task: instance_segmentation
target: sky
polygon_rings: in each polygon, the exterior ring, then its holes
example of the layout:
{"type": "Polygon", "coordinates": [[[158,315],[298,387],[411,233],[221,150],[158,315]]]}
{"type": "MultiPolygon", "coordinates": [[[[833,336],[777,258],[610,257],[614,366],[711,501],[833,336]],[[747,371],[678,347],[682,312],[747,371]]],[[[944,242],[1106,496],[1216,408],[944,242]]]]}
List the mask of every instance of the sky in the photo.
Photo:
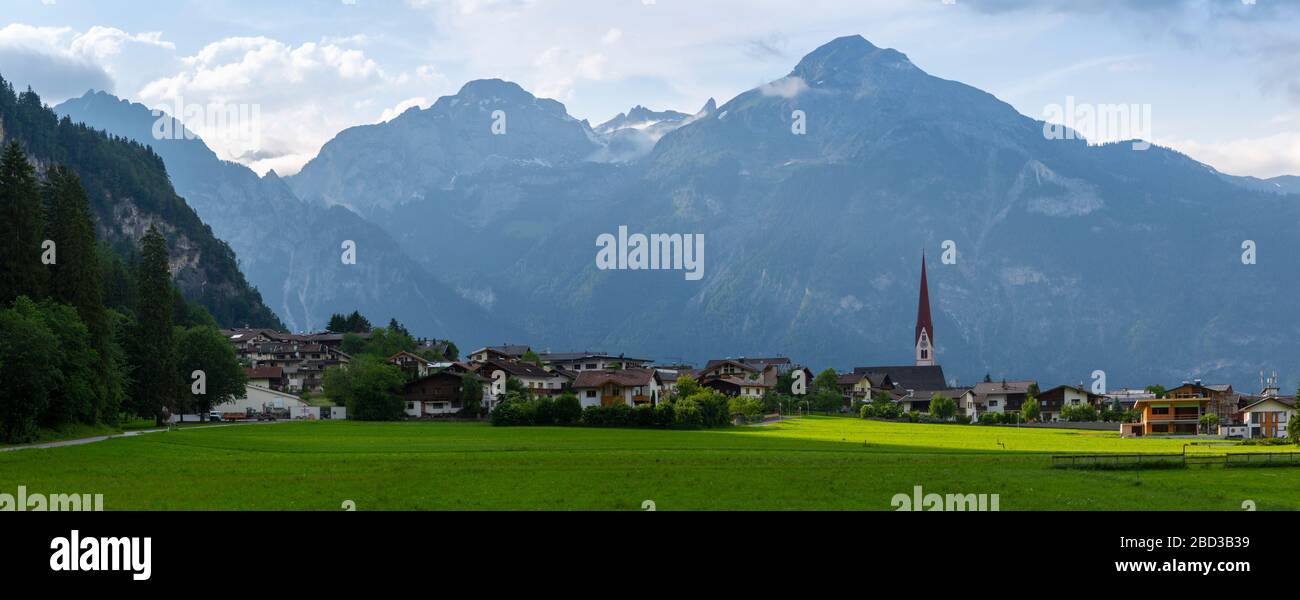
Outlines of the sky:
{"type": "Polygon", "coordinates": [[[497,77],[517,82],[532,93],[562,101],[573,116],[598,124],[636,105],[694,113],[711,97],[722,103],[744,91],[787,75],[802,56],[838,36],[859,34],[878,46],[898,49],[928,73],[982,88],[1035,119],[1051,117],[1050,106],[1140,105],[1151,116],[1143,137],[1184,152],[1228,174],[1264,177],[1300,174],[1300,2],[1287,0],[487,0],[5,0],[0,22],[0,75],[22,89],[30,85],[51,105],[94,88],[153,107],[256,107],[258,131],[255,141],[190,125],[224,158],[244,163],[260,173],[294,174],[343,128],[388,120],[412,106],[426,107],[471,80],[497,77]]]}

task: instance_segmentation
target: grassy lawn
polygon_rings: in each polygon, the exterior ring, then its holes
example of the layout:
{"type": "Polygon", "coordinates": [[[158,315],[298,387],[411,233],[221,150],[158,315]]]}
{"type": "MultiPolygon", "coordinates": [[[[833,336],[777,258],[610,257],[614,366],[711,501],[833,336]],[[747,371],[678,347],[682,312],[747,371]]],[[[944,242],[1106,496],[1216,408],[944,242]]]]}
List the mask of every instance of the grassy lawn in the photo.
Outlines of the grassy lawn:
{"type": "MultiPolygon", "coordinates": [[[[653,500],[659,509],[889,509],[892,496],[921,485],[927,493],[1000,493],[1002,510],[1062,509],[1067,510],[1240,510],[1243,500],[1254,500],[1260,510],[1300,508],[1300,469],[1205,469],[1105,472],[1050,469],[1052,453],[1181,453],[1185,439],[1120,439],[1114,433],[887,423],[844,418],[809,417],[770,426],[709,431],[614,430],[573,428],[496,428],[481,424],[310,422],[178,430],[73,447],[0,453],[0,492],[13,494],[19,484],[41,493],[102,493],[108,509],[273,509],[339,510],[345,500],[355,501],[358,509],[565,509],[638,510],[644,500],[653,500]]],[[[1198,452],[1290,451],[1288,447],[1194,448],[1198,452]]]]}

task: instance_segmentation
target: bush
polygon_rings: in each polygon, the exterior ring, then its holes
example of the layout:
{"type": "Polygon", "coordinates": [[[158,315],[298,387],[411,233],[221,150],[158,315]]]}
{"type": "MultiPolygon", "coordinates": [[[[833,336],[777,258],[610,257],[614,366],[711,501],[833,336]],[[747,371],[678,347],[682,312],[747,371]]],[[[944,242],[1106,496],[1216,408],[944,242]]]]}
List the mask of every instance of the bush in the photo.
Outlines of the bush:
{"type": "Polygon", "coordinates": [[[812,409],[828,414],[843,412],[844,398],[838,391],[833,391],[826,389],[820,389],[811,399],[812,409]]]}
{"type": "Polygon", "coordinates": [[[659,427],[671,427],[675,422],[675,409],[673,404],[667,403],[662,403],[654,408],[655,425],[659,427]]]}
{"type": "Polygon", "coordinates": [[[555,424],[565,426],[578,424],[582,418],[583,414],[583,408],[579,399],[574,393],[564,393],[555,400],[553,411],[553,419],[555,424]]]}
{"type": "Polygon", "coordinates": [[[531,406],[532,417],[531,422],[535,425],[553,425],[555,422],[555,401],[548,397],[541,397],[529,403],[531,406]]]}
{"type": "Polygon", "coordinates": [[[729,404],[729,412],[732,417],[739,417],[747,421],[757,419],[761,417],[763,413],[763,408],[761,400],[751,397],[738,396],[730,399],[729,404]]]}
{"type": "Polygon", "coordinates": [[[1041,408],[1039,403],[1032,394],[1027,396],[1026,400],[1022,403],[1021,416],[1023,422],[1030,423],[1038,420],[1041,413],[1041,408]]]}
{"type": "Polygon", "coordinates": [[[648,404],[637,405],[633,411],[633,420],[636,426],[641,427],[653,427],[655,424],[655,408],[648,404]]]}
{"type": "Polygon", "coordinates": [[[1090,404],[1085,404],[1081,405],[1064,407],[1061,413],[1061,418],[1066,421],[1075,422],[1093,422],[1098,421],[1101,417],[1095,407],[1090,404]]]}
{"type": "Polygon", "coordinates": [[[703,416],[696,402],[690,398],[683,398],[674,404],[674,424],[679,426],[691,428],[697,428],[703,426],[704,422],[703,416]]]}
{"type": "Polygon", "coordinates": [[[614,404],[609,406],[595,406],[584,409],[582,413],[582,425],[594,427],[618,427],[637,426],[637,417],[633,408],[623,404],[614,404]]]}
{"type": "Polygon", "coordinates": [[[590,406],[583,409],[581,420],[582,425],[594,427],[600,427],[605,425],[605,413],[602,406],[590,406]]]}
{"type": "Polygon", "coordinates": [[[956,402],[951,398],[946,396],[938,395],[932,398],[929,407],[929,411],[932,416],[942,421],[947,421],[956,415],[958,408],[956,402]]]}
{"type": "Polygon", "coordinates": [[[491,412],[491,421],[494,426],[513,426],[524,425],[520,411],[515,402],[503,401],[498,404],[491,412]]]}
{"type": "Polygon", "coordinates": [[[731,423],[731,416],[728,397],[714,390],[707,390],[691,396],[688,400],[694,400],[697,406],[701,416],[702,425],[706,427],[716,427],[725,426],[731,423]]]}

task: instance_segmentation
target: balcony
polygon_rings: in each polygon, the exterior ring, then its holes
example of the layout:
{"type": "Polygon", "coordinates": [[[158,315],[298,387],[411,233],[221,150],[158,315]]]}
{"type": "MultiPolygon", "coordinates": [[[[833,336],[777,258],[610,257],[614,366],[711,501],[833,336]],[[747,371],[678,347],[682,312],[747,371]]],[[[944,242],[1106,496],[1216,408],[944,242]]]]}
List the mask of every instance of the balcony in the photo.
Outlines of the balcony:
{"type": "Polygon", "coordinates": [[[1151,414],[1147,417],[1149,422],[1198,422],[1201,416],[1201,413],[1173,413],[1171,414],[1151,414]]]}

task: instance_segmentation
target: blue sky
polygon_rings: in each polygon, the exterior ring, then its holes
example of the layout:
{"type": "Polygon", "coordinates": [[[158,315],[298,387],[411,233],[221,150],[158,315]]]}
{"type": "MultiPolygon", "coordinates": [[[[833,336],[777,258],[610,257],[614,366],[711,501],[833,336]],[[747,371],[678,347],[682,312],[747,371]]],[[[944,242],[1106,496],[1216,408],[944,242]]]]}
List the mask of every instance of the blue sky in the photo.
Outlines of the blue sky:
{"type": "Polygon", "coordinates": [[[985,89],[1034,118],[1071,97],[1078,103],[1151,105],[1151,137],[1229,173],[1264,177],[1300,173],[1300,3],[1271,0],[956,0],[953,5],[937,0],[356,0],[243,1],[5,0],[5,15],[0,18],[0,74],[20,86],[32,85],[52,104],[93,87],[153,106],[176,102],[254,104],[264,120],[257,151],[210,142],[220,154],[263,171],[294,172],[342,128],[384,120],[411,106],[424,106],[475,78],[499,77],[515,81],[536,94],[564,101],[572,115],[599,123],[636,104],[694,112],[711,96],[722,102],[745,90],[784,76],[804,54],[839,35],[860,34],[877,45],[899,49],[927,72],[985,89]]]}

